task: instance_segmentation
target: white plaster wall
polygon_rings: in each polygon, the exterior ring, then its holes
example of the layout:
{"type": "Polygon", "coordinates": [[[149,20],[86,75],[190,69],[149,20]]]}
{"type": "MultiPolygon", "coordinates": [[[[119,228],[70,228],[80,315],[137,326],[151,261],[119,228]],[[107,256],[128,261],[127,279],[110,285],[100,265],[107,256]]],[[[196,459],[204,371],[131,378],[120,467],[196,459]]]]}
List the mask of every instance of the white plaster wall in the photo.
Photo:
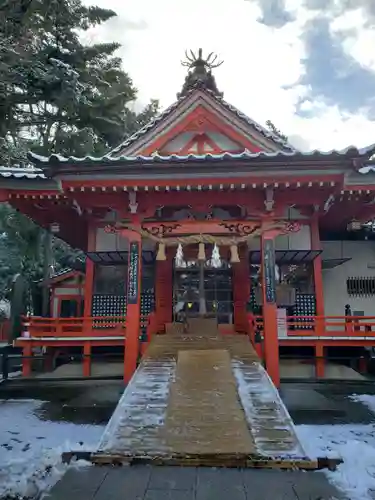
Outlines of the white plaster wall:
{"type": "MultiPolygon", "coordinates": [[[[275,240],[275,250],[311,250],[311,235],[310,226],[306,225],[302,225],[300,231],[288,235],[284,235],[278,236],[275,240]]],[[[250,240],[248,245],[249,249],[254,251],[260,249],[260,239],[258,237],[250,240]]]]}
{"type": "Polygon", "coordinates": [[[105,232],[104,228],[98,228],[96,232],[96,252],[109,251],[127,251],[128,247],[127,239],[116,233],[109,233],[105,232]]]}
{"type": "Polygon", "coordinates": [[[287,235],[282,235],[277,237],[275,241],[275,250],[311,250],[311,235],[310,226],[306,225],[302,225],[299,231],[295,233],[291,233],[287,235]]]}
{"type": "MultiPolygon", "coordinates": [[[[124,237],[119,234],[115,233],[109,233],[105,232],[104,228],[97,228],[96,235],[96,241],[95,252],[121,251],[128,251],[129,245],[127,238],[124,237]]],[[[155,242],[147,238],[142,238],[142,250],[155,250],[155,242]]]]}
{"type": "Polygon", "coordinates": [[[224,151],[230,151],[237,150],[241,147],[233,141],[229,139],[229,138],[222,134],[217,132],[208,132],[207,135],[224,151]]]}
{"type": "Polygon", "coordinates": [[[354,242],[356,241],[331,241],[322,243],[323,251],[321,255],[323,260],[346,258],[352,258],[349,261],[335,268],[323,271],[323,283],[324,295],[325,315],[340,316],[344,315],[345,305],[350,304],[352,312],[356,311],[363,311],[365,316],[375,316],[375,297],[364,297],[348,296],[346,289],[346,279],[351,276],[354,277],[366,277],[375,276],[375,269],[369,269],[368,264],[375,264],[375,243],[368,241],[354,242]]]}
{"type": "Polygon", "coordinates": [[[55,294],[56,296],[67,295],[82,295],[82,289],[77,287],[73,287],[65,288],[56,287],[55,290],[55,294]]]}
{"type": "Polygon", "coordinates": [[[52,315],[53,317],[57,317],[58,315],[58,304],[59,300],[56,296],[53,300],[53,308],[52,315]]]}
{"type": "Polygon", "coordinates": [[[184,147],[191,140],[193,136],[193,132],[185,132],[172,139],[169,143],[168,141],[167,145],[162,149],[168,152],[174,152],[178,151],[184,147]]]}

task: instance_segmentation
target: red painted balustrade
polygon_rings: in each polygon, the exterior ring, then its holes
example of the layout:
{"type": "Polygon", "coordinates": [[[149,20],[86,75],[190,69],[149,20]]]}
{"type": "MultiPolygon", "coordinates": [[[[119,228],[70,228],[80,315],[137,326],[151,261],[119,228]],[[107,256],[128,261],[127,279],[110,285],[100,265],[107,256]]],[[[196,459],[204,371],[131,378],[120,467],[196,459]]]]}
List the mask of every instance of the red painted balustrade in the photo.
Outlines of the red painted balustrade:
{"type": "MultiPolygon", "coordinates": [[[[61,318],[49,318],[32,316],[23,318],[24,332],[22,337],[35,339],[46,338],[71,338],[122,337],[126,337],[126,316],[81,317],[61,318]]],[[[147,331],[155,328],[153,324],[148,316],[141,316],[141,327],[147,326],[147,331]]]]}
{"type": "MultiPolygon", "coordinates": [[[[335,337],[375,337],[375,316],[287,316],[286,320],[287,324],[287,338],[300,337],[306,337],[306,341],[310,337],[334,338],[335,337]]],[[[261,329],[263,328],[263,318],[259,316],[255,317],[256,326],[261,329]]],[[[250,317],[249,321],[250,325],[250,334],[254,335],[255,328],[253,322],[250,317]]]]}

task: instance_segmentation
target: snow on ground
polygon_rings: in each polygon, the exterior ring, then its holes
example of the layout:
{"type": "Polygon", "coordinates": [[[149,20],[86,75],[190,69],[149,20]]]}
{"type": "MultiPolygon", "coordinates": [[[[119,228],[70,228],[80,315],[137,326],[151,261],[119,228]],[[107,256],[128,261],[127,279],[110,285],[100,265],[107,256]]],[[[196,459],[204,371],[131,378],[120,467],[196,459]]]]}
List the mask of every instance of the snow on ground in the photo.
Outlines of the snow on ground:
{"type": "MultiPolygon", "coordinates": [[[[324,471],[330,482],[347,495],[350,500],[373,500],[375,491],[375,415],[373,424],[363,425],[359,424],[341,425],[300,425],[295,428],[310,458],[321,456],[341,457],[344,461],[335,472],[324,471]]],[[[375,396],[365,395],[358,396],[354,395],[349,398],[364,404],[375,413],[375,396]]]]}
{"type": "MultiPolygon", "coordinates": [[[[15,371],[17,372],[12,372],[8,374],[8,379],[13,378],[17,378],[21,376],[22,374],[22,372],[20,371],[15,371]]],[[[0,375],[0,383],[3,382],[4,378],[3,380],[1,373],[0,375]]]]}
{"type": "Polygon", "coordinates": [[[373,395],[364,395],[366,394],[360,395],[355,394],[351,396],[350,395],[350,399],[356,402],[359,402],[363,404],[368,407],[368,409],[372,411],[375,415],[375,396],[373,395]]]}
{"type": "Polygon", "coordinates": [[[64,422],[52,422],[39,419],[35,412],[44,404],[40,401],[30,400],[0,400],[0,499],[8,495],[9,498],[30,498],[53,485],[65,471],[68,466],[61,464],[61,452],[81,449],[88,450],[96,447],[105,426],[85,425],[80,425],[64,422]]]}

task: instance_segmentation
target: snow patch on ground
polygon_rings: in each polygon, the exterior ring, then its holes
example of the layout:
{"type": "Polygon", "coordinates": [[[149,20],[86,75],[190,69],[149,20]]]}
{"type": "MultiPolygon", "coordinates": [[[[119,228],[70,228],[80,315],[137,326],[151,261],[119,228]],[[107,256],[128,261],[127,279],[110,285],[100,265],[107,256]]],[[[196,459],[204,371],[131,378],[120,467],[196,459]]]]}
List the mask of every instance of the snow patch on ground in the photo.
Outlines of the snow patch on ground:
{"type": "MultiPolygon", "coordinates": [[[[17,372],[12,372],[8,374],[8,379],[15,378],[22,376],[22,372],[20,371],[15,371],[17,372]]],[[[0,383],[4,381],[4,380],[0,374],[0,383]]]]}
{"type": "MultiPolygon", "coordinates": [[[[11,498],[32,498],[42,491],[44,491],[56,483],[66,470],[68,466],[61,464],[61,452],[82,449],[86,450],[95,449],[105,426],[85,425],[80,425],[64,422],[52,422],[39,419],[35,412],[44,404],[40,401],[30,400],[0,400],[0,498],[7,495],[11,498]]],[[[75,466],[82,465],[77,461],[75,466]]]]}
{"type": "Polygon", "coordinates": [[[258,450],[263,454],[267,456],[286,456],[305,457],[306,453],[296,438],[294,424],[278,392],[266,371],[259,363],[244,363],[238,360],[232,360],[232,368],[237,384],[239,397],[246,416],[247,421],[250,425],[253,438],[258,450]],[[277,441],[275,437],[271,440],[268,431],[270,428],[274,430],[280,430],[287,431],[289,436],[289,444],[282,438],[277,441]],[[276,442],[278,442],[279,449],[274,448],[276,442]]]}
{"type": "Polygon", "coordinates": [[[175,377],[176,365],[175,360],[156,361],[152,359],[145,359],[138,368],[131,381],[126,388],[104,432],[99,444],[99,450],[114,453],[147,453],[151,451],[159,453],[166,453],[165,444],[160,439],[157,430],[164,425],[166,413],[168,408],[170,387],[175,377]]]}
{"type": "Polygon", "coordinates": [[[328,456],[341,457],[344,461],[335,472],[324,471],[330,482],[347,495],[350,500],[373,500],[375,489],[375,425],[353,425],[301,425],[296,427],[297,434],[301,440],[308,455],[312,458],[328,456]]]}
{"type": "Polygon", "coordinates": [[[359,395],[355,394],[349,397],[352,401],[359,402],[363,404],[371,411],[375,414],[375,396],[373,395],[365,395],[367,394],[359,395]]]}

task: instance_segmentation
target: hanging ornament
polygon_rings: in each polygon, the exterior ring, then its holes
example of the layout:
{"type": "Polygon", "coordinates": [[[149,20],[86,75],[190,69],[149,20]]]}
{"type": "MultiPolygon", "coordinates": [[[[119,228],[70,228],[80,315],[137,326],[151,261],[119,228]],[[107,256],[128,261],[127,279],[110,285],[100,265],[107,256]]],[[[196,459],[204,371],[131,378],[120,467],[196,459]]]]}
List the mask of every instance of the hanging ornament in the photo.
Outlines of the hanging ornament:
{"type": "Polygon", "coordinates": [[[183,251],[182,246],[180,243],[177,248],[175,259],[175,263],[176,267],[182,267],[182,268],[186,267],[186,263],[184,259],[183,251]]]}
{"type": "Polygon", "coordinates": [[[164,261],[166,260],[165,245],[164,243],[159,243],[158,246],[158,250],[156,258],[157,261],[164,261]]]}
{"type": "Polygon", "coordinates": [[[240,261],[238,252],[238,248],[236,244],[230,246],[231,255],[230,262],[233,263],[239,263],[240,261]]]}
{"type": "Polygon", "coordinates": [[[205,246],[203,242],[201,242],[200,244],[199,242],[198,256],[198,260],[200,261],[204,261],[206,260],[205,251],[205,246]]]}
{"type": "Polygon", "coordinates": [[[214,268],[220,268],[222,265],[222,261],[220,255],[219,249],[216,243],[215,244],[213,248],[210,265],[214,268]]]}

